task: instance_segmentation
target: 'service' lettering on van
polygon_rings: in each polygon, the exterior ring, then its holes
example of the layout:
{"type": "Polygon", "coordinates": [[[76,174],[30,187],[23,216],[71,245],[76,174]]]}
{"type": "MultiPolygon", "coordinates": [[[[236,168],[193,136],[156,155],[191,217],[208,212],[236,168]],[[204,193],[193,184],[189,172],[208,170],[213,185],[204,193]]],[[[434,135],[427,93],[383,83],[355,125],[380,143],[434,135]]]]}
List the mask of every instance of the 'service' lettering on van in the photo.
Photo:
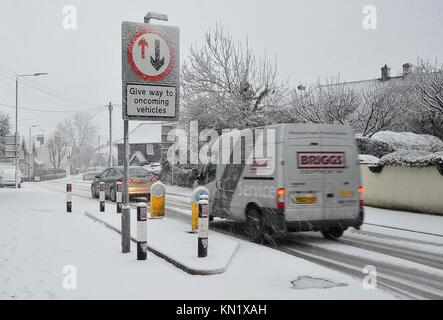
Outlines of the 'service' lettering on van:
{"type": "Polygon", "coordinates": [[[297,161],[299,169],[341,169],[346,168],[346,161],[344,152],[297,152],[297,161]]]}
{"type": "Polygon", "coordinates": [[[239,181],[238,185],[237,192],[239,196],[249,197],[260,198],[265,198],[274,199],[277,190],[276,190],[275,186],[261,183],[257,184],[245,184],[240,181],[239,181]]]}

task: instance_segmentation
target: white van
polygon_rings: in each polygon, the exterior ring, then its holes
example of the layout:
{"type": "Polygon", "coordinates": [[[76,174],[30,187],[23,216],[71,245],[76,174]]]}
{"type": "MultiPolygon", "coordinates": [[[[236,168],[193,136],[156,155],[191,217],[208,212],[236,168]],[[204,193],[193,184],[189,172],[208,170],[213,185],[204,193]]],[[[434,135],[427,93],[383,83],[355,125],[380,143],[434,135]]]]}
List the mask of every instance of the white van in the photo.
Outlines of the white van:
{"type": "Polygon", "coordinates": [[[363,222],[363,208],[361,180],[358,165],[358,153],[353,131],[349,126],[313,124],[280,124],[261,128],[249,129],[220,136],[213,149],[212,154],[217,163],[208,163],[198,175],[198,184],[207,187],[210,192],[211,216],[246,222],[250,239],[256,242],[263,242],[264,234],[281,233],[296,231],[321,231],[326,238],[339,238],[348,227],[359,228],[363,222]],[[255,151],[261,136],[264,140],[264,152],[252,152],[251,147],[255,145],[255,151]]]}

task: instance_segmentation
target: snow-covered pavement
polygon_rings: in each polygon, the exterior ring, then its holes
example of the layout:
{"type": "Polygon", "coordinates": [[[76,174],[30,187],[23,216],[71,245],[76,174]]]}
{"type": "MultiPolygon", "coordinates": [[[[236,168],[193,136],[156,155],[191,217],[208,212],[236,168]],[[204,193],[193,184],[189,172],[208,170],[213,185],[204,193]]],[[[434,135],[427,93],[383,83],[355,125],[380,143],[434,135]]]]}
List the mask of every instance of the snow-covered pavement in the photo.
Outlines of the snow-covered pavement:
{"type": "MultiPolygon", "coordinates": [[[[377,267],[378,277],[378,286],[392,292],[398,297],[415,298],[434,298],[443,296],[443,280],[440,276],[435,279],[433,269],[430,274],[428,267],[441,270],[443,263],[443,238],[437,234],[432,234],[430,226],[443,224],[443,217],[405,212],[399,212],[402,219],[395,219],[396,211],[366,207],[366,221],[376,222],[376,225],[369,223],[363,225],[361,230],[349,229],[339,241],[333,242],[325,240],[317,233],[296,233],[290,236],[289,241],[271,248],[339,271],[361,280],[362,269],[369,264],[377,267]],[[387,217],[386,221],[387,225],[383,225],[383,217],[387,217]],[[412,227],[418,230],[408,229],[412,227]]],[[[169,186],[166,199],[168,217],[188,224],[190,220],[190,189],[169,186]]],[[[70,177],[63,180],[46,182],[39,185],[64,193],[66,181],[72,180],[74,184],[74,193],[84,198],[90,199],[90,182],[78,181],[78,177],[70,177]]],[[[245,239],[244,225],[217,219],[211,225],[211,229],[239,239],[245,239]]]]}
{"type": "Polygon", "coordinates": [[[365,224],[370,225],[383,226],[392,228],[395,230],[411,230],[425,234],[436,235],[443,237],[443,216],[439,215],[433,215],[402,211],[397,211],[379,208],[369,207],[365,207],[365,224]]]}
{"type": "Polygon", "coordinates": [[[192,276],[178,269],[164,260],[150,254],[147,261],[137,261],[134,250],[129,254],[120,253],[120,236],[103,225],[92,221],[83,214],[85,208],[99,208],[96,200],[73,196],[73,214],[65,214],[65,194],[36,185],[26,184],[23,189],[0,189],[0,299],[67,299],[90,298],[157,299],[374,299],[394,298],[381,290],[364,289],[362,280],[367,275],[362,272],[359,277],[352,277],[279,251],[240,240],[240,247],[229,268],[224,274],[209,276],[192,276]],[[77,280],[77,289],[68,289],[73,287],[76,274],[77,280]]]}

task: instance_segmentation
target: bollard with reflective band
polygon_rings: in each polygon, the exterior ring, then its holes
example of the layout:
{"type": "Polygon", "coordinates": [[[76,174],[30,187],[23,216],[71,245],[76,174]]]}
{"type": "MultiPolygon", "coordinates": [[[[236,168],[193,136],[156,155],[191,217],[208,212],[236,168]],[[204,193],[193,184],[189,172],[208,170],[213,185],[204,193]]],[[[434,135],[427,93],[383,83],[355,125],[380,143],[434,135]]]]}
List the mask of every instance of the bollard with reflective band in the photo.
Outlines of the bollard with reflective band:
{"type": "Polygon", "coordinates": [[[69,182],[66,186],[66,201],[67,207],[66,207],[67,212],[72,212],[72,184],[70,183],[69,182]]]}
{"type": "Polygon", "coordinates": [[[99,194],[100,208],[100,212],[104,212],[105,210],[105,184],[104,182],[100,182],[99,187],[99,194]]]}
{"type": "Polygon", "coordinates": [[[150,190],[150,218],[163,218],[165,214],[165,195],[166,189],[164,185],[161,181],[158,181],[151,185],[150,190]]]}
{"type": "Polygon", "coordinates": [[[199,206],[199,199],[201,195],[207,195],[209,198],[209,191],[207,188],[203,187],[198,187],[193,191],[191,201],[192,210],[191,221],[191,233],[196,233],[198,229],[198,222],[199,212],[198,214],[199,206]]]}
{"type": "Polygon", "coordinates": [[[117,213],[121,213],[122,211],[122,196],[123,186],[121,182],[117,182],[116,187],[116,207],[117,213]]]}
{"type": "Polygon", "coordinates": [[[199,201],[199,210],[198,243],[198,257],[207,257],[208,245],[209,220],[209,197],[206,195],[201,195],[199,201]]]}
{"type": "Polygon", "coordinates": [[[147,256],[147,204],[143,203],[138,203],[137,206],[137,260],[146,260],[147,256]]]}

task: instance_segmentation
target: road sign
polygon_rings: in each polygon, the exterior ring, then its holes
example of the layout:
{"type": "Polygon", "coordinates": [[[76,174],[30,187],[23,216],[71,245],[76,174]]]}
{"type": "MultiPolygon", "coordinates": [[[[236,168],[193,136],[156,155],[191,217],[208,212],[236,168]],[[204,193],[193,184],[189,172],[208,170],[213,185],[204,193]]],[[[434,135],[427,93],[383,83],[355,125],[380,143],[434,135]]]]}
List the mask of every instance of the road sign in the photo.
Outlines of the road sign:
{"type": "Polygon", "coordinates": [[[122,22],[122,90],[123,102],[122,115],[124,120],[145,120],[174,121],[178,120],[179,84],[179,28],[142,23],[122,22]]]}

